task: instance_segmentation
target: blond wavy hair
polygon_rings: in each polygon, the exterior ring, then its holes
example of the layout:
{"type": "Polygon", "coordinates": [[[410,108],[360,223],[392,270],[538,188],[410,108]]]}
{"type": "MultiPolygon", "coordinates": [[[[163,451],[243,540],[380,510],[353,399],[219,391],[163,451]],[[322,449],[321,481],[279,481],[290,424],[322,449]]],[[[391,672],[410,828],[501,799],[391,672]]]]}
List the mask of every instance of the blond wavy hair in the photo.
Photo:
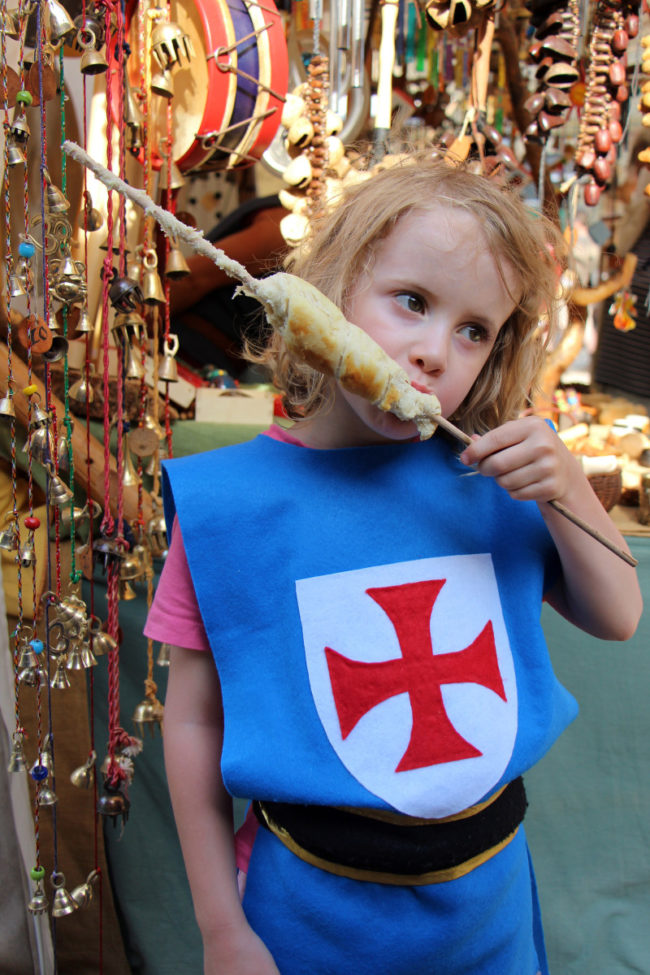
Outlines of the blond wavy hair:
{"type": "MultiPolygon", "coordinates": [[[[288,269],[317,287],[345,313],[346,303],[359,277],[371,270],[378,247],[408,212],[431,210],[440,206],[470,212],[478,221],[506,288],[505,266],[513,270],[517,292],[510,295],[517,306],[502,327],[489,358],[462,404],[451,419],[467,432],[483,432],[518,415],[528,402],[537,382],[556,317],[561,236],[547,218],[528,209],[516,193],[490,178],[474,173],[464,166],[452,166],[429,153],[411,155],[347,190],[337,206],[314,223],[309,237],[294,255],[288,269]]],[[[290,418],[307,418],[327,409],[333,396],[334,380],[317,372],[289,354],[280,336],[275,333],[262,351],[246,353],[248,358],[269,367],[290,418]]]]}

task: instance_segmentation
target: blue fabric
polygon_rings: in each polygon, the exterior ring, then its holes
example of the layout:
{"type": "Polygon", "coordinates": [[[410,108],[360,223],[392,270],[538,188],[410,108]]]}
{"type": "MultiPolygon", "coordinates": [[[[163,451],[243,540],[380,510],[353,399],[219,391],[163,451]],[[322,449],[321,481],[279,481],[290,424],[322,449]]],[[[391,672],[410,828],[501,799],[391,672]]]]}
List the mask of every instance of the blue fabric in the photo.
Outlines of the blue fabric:
{"type": "MultiPolygon", "coordinates": [[[[295,582],[427,559],[490,554],[514,664],[517,708],[516,737],[504,772],[487,795],[537,762],[576,714],[576,703],[554,676],[540,624],[541,597],[558,575],[557,554],[535,504],[513,502],[492,480],[467,471],[441,436],[426,442],[321,452],[261,437],[251,442],[165,463],[164,486],[167,524],[177,512],[198,601],[220,675],[226,719],[222,764],[224,782],[233,795],[285,801],[390,808],[389,804],[353,775],[331,744],[317,710],[308,671],[295,582]]],[[[499,854],[460,880],[418,888],[401,888],[343,880],[305,865],[263,830],[258,836],[251,863],[244,909],[273,954],[283,975],[348,973],[466,975],[528,975],[546,970],[536,891],[522,828],[512,842],[499,854]]]]}

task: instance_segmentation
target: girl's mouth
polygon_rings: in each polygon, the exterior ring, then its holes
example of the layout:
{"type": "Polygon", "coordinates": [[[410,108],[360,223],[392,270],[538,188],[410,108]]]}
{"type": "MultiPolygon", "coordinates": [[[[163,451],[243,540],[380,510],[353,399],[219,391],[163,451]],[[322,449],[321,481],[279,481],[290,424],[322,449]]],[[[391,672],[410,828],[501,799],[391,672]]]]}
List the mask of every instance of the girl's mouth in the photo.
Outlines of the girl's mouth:
{"type": "Polygon", "coordinates": [[[428,395],[432,395],[433,391],[429,389],[425,386],[419,383],[414,381],[410,381],[411,386],[416,390],[424,394],[428,395]]]}

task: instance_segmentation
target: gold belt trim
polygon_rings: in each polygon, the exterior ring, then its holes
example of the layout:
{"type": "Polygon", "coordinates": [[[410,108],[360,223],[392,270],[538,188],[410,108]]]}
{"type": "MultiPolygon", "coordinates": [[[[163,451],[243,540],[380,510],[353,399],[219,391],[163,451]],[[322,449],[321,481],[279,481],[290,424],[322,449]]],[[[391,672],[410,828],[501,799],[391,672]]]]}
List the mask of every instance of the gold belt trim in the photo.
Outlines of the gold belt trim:
{"type": "MultiPolygon", "coordinates": [[[[257,802],[267,828],[282,842],[284,846],[306,863],[338,876],[366,882],[400,886],[418,886],[446,882],[462,877],[490,859],[506,847],[518,832],[519,826],[501,841],[477,855],[453,867],[412,875],[381,872],[350,867],[333,862],[314,855],[296,842],[288,831],[273,821],[262,801],[257,802]]],[[[490,805],[503,789],[485,802],[470,808],[475,811],[490,805]]],[[[466,810],[447,819],[461,819],[474,814],[466,810]]],[[[425,820],[419,820],[421,824],[443,822],[448,820],[425,820]]],[[[383,811],[373,810],[372,814],[380,812],[380,816],[372,815],[368,818],[381,818],[383,811]]],[[[395,820],[403,824],[405,817],[397,816],[395,820]]],[[[353,810],[367,816],[367,811],[353,810]]],[[[413,824],[419,822],[413,817],[413,824]]]]}
{"type": "Polygon", "coordinates": [[[396,813],[386,810],[345,806],[336,807],[350,813],[364,817],[402,826],[423,826],[441,824],[465,819],[475,815],[487,808],[501,796],[507,786],[504,786],[483,802],[473,805],[455,814],[445,817],[433,819],[429,818],[418,818],[396,813]]]}

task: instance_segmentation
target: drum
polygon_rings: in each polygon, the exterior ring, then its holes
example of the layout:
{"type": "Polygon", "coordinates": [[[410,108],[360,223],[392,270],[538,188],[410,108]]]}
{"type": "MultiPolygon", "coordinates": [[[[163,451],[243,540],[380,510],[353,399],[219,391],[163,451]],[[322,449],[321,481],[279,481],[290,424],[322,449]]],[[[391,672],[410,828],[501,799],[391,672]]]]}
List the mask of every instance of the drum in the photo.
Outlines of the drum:
{"type": "MultiPolygon", "coordinates": [[[[172,86],[172,158],[183,174],[198,173],[250,165],[260,158],[280,126],[282,107],[288,84],[288,58],[283,21],[272,0],[187,0],[182,4],[172,0],[170,18],[184,38],[176,60],[165,73],[172,86]]],[[[133,3],[127,10],[127,34],[131,51],[128,63],[129,82],[133,91],[140,91],[142,72],[140,60],[145,31],[145,50],[149,49],[155,25],[150,14],[133,3]]],[[[155,169],[160,167],[161,149],[167,137],[167,98],[151,92],[148,120],[155,169]]],[[[158,69],[159,57],[151,60],[153,73],[158,69]]]]}

